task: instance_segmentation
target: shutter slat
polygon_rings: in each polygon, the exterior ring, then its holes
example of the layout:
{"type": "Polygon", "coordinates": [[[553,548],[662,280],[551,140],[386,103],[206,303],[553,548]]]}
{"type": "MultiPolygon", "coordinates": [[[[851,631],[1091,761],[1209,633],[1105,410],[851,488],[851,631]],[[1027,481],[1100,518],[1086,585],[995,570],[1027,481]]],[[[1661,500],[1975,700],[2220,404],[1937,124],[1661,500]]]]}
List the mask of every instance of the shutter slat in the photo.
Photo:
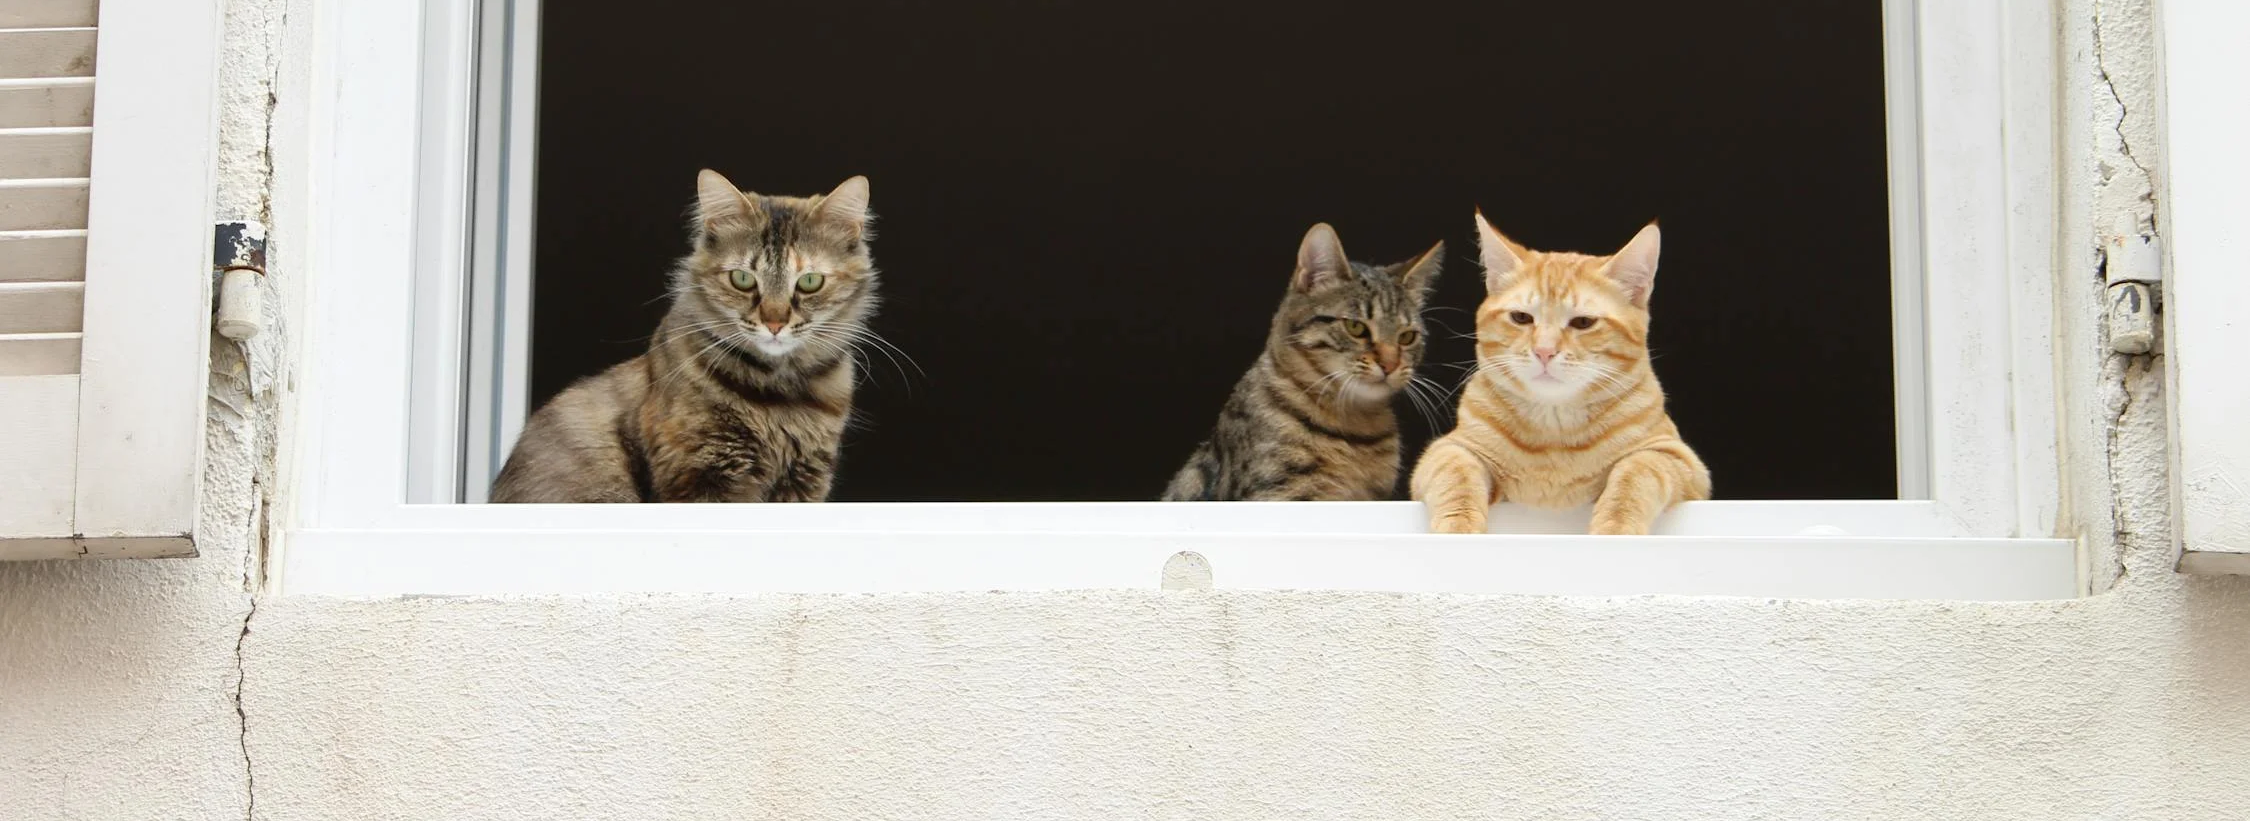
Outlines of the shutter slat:
{"type": "Polygon", "coordinates": [[[0,283],[0,334],[73,333],[82,330],[84,291],[84,284],[75,282],[33,282],[29,283],[0,283]]]}
{"type": "Polygon", "coordinates": [[[92,129],[87,127],[69,128],[44,128],[0,129],[0,178],[72,178],[89,176],[92,129]]]}
{"type": "Polygon", "coordinates": [[[0,78],[93,77],[95,65],[96,28],[19,28],[0,30],[0,78]]]}
{"type": "Polygon", "coordinates": [[[82,229],[87,226],[88,202],[88,179],[20,180],[0,180],[0,231],[82,229]]]}
{"type": "Polygon", "coordinates": [[[19,281],[82,281],[84,277],[86,249],[86,232],[82,229],[46,231],[0,231],[0,282],[19,281]]]}
{"type": "Polygon", "coordinates": [[[44,79],[0,79],[0,128],[79,127],[91,125],[94,93],[94,78],[48,78],[44,79]]]}
{"type": "Polygon", "coordinates": [[[50,334],[0,334],[0,376],[25,376],[75,374],[79,371],[81,333],[54,333],[50,334]]]}
{"type": "Polygon", "coordinates": [[[0,0],[0,28],[83,27],[96,26],[98,5],[94,0],[0,0]]]}

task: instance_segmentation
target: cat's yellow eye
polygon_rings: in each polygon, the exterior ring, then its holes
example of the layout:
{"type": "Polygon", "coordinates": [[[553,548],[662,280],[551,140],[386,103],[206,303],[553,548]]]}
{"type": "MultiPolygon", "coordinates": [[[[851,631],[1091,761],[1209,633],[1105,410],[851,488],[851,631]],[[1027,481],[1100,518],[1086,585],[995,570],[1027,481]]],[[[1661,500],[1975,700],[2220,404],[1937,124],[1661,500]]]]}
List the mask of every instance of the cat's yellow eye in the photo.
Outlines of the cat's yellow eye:
{"type": "Polygon", "coordinates": [[[1342,323],[1344,330],[1351,336],[1355,338],[1366,338],[1368,335],[1368,328],[1363,322],[1352,319],[1343,319],[1342,323]]]}
{"type": "Polygon", "coordinates": [[[1413,329],[1409,329],[1402,332],[1398,338],[1398,344],[1402,346],[1410,346],[1416,343],[1419,338],[1419,332],[1413,329]]]}
{"type": "Polygon", "coordinates": [[[729,272],[732,286],[741,291],[750,291],[754,289],[756,284],[755,278],[751,271],[740,269],[731,269],[729,272]]]}
{"type": "Polygon", "coordinates": [[[1597,322],[1596,317],[1586,316],[1579,316],[1571,319],[1568,323],[1569,327],[1579,330],[1584,330],[1592,328],[1597,322]]]}
{"type": "Polygon", "coordinates": [[[799,277],[795,287],[799,292],[809,294],[819,291],[825,284],[825,276],[817,272],[807,272],[799,277]]]}
{"type": "Polygon", "coordinates": [[[1527,312],[1521,311],[1512,311],[1509,315],[1510,320],[1519,325],[1529,325],[1534,321],[1534,317],[1527,312]]]}

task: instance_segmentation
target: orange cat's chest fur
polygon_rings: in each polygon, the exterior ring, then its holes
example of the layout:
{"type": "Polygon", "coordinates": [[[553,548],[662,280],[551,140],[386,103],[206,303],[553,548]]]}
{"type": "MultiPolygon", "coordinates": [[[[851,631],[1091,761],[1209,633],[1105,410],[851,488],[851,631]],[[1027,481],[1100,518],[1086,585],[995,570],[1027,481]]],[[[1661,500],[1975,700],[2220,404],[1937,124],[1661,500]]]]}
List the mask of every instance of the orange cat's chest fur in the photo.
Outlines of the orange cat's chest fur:
{"type": "Polygon", "coordinates": [[[1512,400],[1480,378],[1464,394],[1460,411],[1460,440],[1484,460],[1491,469],[1498,498],[1541,507],[1569,507],[1592,503],[1602,492],[1611,469],[1623,456],[1659,436],[1677,436],[1669,420],[1662,412],[1661,391],[1651,379],[1646,394],[1600,404],[1543,405],[1512,400]]]}

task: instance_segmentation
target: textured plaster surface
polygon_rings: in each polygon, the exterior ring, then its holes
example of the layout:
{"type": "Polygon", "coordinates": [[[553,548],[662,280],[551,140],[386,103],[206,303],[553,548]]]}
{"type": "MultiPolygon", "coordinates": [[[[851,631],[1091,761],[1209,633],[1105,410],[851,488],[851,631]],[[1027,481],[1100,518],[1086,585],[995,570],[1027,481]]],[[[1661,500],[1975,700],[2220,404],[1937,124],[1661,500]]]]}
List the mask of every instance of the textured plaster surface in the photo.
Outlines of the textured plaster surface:
{"type": "MultiPolygon", "coordinates": [[[[2160,174],[2157,68],[2153,0],[2076,0],[2064,6],[2065,41],[2063,189],[2063,291],[2102,300],[2106,261],[2101,250],[2108,237],[2163,231],[2157,208],[2160,174]]],[[[2172,573],[2172,535],[2162,339],[2151,354],[2134,356],[2112,352],[2098,335],[2087,356],[2097,370],[2095,403],[2076,403],[2076,411],[2097,403],[2103,412],[2094,418],[2105,458],[2073,465],[2086,485],[2079,490],[2101,492],[2099,502],[2085,498],[2091,581],[2099,591],[2136,574],[2163,576],[2172,573]],[[2107,510],[2111,532],[2105,537],[2097,532],[2098,506],[2107,510]]],[[[2073,314],[2083,314],[2085,302],[2062,307],[2073,314]]]]}
{"type": "Polygon", "coordinates": [[[261,806],[278,818],[1212,819],[1603,818],[2239,818],[2249,805],[2250,585],[2206,580],[2065,603],[1996,605],[1113,591],[1076,594],[343,601],[289,598],[266,603],[252,638],[249,700],[261,806]]]}
{"type": "MultiPolygon", "coordinates": [[[[2149,196],[2157,164],[2149,0],[2062,0],[2060,37],[2058,379],[2066,385],[2067,517],[2088,544],[2090,599],[2009,605],[1128,591],[982,595],[343,600],[269,597],[252,604],[277,418],[288,411],[276,337],[246,350],[218,344],[201,559],[0,565],[0,818],[520,819],[1478,818],[2243,818],[2250,787],[2250,580],[2172,574],[2159,358],[2111,356],[2102,345],[2099,238],[2119,224],[2162,227],[2149,196]]],[[[270,218],[284,260],[296,168],[269,137],[306,79],[288,58],[308,16],[300,0],[232,0],[221,215],[270,218]]]]}

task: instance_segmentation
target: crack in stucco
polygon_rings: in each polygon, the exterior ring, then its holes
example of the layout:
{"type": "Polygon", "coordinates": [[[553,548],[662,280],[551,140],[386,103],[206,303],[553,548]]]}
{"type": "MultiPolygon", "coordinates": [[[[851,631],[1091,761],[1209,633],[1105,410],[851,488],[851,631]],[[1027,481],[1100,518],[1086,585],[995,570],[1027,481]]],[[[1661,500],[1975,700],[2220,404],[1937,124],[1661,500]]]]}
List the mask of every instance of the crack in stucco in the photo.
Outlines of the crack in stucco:
{"type": "MultiPolygon", "coordinates": [[[[2121,498],[2129,489],[2116,469],[2124,435],[2133,404],[2133,393],[2129,384],[2132,355],[2117,354],[2104,367],[2105,372],[2115,368],[2113,405],[2106,431],[2106,458],[2110,464],[2110,489],[2113,498],[2121,498]]],[[[2122,584],[2131,573],[2124,559],[2126,548],[2135,542],[2122,512],[2112,512],[2112,544],[2118,546],[2109,557],[2110,587],[2122,584]]]]}
{"type": "MultiPolygon", "coordinates": [[[[284,61],[279,58],[280,46],[269,47],[268,55],[272,70],[268,73],[262,140],[264,183],[261,189],[260,206],[260,221],[270,228],[273,224],[272,191],[276,174],[274,140],[276,121],[274,114],[280,100],[279,91],[282,81],[284,61]]],[[[278,11],[270,29],[274,41],[285,42],[288,30],[290,2],[278,3],[278,11]]]]}
{"type": "Polygon", "coordinates": [[[2145,189],[2138,194],[2137,203],[2145,207],[2146,214],[2136,214],[2135,230],[2144,233],[2153,233],[2156,225],[2156,202],[2157,178],[2153,169],[2139,158],[2125,129],[2131,111],[2112,76],[2103,31],[2104,18],[2109,3],[2095,2],[2091,33],[2093,64],[2103,89],[2115,106],[2116,119],[2112,128],[2119,142],[2119,154],[2139,172],[2144,181],[2145,189]]]}
{"type": "MultiPolygon", "coordinates": [[[[240,752],[244,776],[245,804],[245,818],[252,821],[256,820],[256,772],[250,748],[249,725],[243,691],[246,680],[245,647],[259,603],[255,590],[248,594],[248,608],[235,647],[235,679],[231,694],[238,723],[240,752]]],[[[246,584],[251,580],[246,576],[246,584]]]]}

